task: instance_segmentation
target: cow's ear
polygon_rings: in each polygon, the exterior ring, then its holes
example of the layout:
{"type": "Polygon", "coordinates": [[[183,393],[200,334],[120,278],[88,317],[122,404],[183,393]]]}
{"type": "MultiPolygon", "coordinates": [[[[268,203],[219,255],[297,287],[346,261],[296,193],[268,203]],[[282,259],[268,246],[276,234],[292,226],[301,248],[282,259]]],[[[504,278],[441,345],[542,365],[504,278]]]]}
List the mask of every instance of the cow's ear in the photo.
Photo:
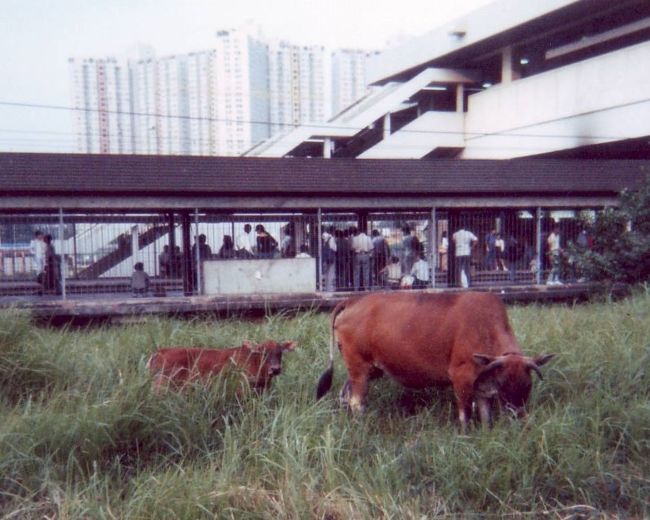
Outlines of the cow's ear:
{"type": "Polygon", "coordinates": [[[472,356],[473,358],[475,363],[480,366],[486,366],[493,362],[496,358],[492,356],[486,356],[488,355],[474,353],[472,356]]]}
{"type": "Polygon", "coordinates": [[[297,345],[295,341],[285,341],[281,346],[283,351],[293,351],[297,345]]]}
{"type": "Polygon", "coordinates": [[[544,355],[541,355],[534,358],[533,357],[533,362],[539,367],[544,365],[548,362],[555,357],[555,354],[548,354],[544,355]]]}

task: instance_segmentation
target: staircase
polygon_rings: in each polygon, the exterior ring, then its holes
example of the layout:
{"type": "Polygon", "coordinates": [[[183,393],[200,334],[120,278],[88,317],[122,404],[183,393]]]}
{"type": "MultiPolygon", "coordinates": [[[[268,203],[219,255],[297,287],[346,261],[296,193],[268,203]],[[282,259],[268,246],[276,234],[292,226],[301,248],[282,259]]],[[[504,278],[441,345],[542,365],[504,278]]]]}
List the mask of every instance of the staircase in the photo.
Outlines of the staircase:
{"type": "MultiPolygon", "coordinates": [[[[116,239],[118,247],[77,273],[77,278],[84,280],[96,279],[132,255],[132,235],[123,234],[116,239]]],[[[156,240],[169,232],[169,225],[155,225],[138,235],[138,249],[141,250],[151,244],[156,240]]]]}

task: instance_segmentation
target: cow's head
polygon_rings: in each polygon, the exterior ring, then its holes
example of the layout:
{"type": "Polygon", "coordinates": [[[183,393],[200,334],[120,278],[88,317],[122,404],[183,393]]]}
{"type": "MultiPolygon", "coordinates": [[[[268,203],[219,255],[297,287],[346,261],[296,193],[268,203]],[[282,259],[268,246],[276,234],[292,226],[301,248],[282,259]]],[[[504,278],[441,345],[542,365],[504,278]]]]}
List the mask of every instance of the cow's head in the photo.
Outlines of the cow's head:
{"type": "Polygon", "coordinates": [[[504,407],[520,418],[525,416],[525,406],[529,397],[532,386],[531,372],[535,372],[542,380],[541,367],[553,358],[555,354],[542,355],[532,358],[515,353],[498,356],[490,356],[482,354],[473,354],[474,362],[482,368],[474,384],[474,388],[477,397],[490,398],[497,398],[504,407]]]}
{"type": "Polygon", "coordinates": [[[269,341],[259,344],[253,344],[246,340],[242,345],[247,348],[252,352],[260,356],[258,375],[264,379],[271,378],[280,374],[282,370],[282,355],[284,351],[293,351],[297,343],[293,341],[279,342],[269,341]]]}

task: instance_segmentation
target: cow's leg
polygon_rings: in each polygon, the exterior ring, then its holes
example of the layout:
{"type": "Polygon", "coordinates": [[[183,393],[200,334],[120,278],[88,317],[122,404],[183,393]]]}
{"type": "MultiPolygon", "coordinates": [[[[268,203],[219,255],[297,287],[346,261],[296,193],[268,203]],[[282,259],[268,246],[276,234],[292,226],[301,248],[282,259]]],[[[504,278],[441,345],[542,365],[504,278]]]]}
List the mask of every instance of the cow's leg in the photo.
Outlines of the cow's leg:
{"type": "Polygon", "coordinates": [[[341,406],[346,408],[349,407],[350,398],[350,394],[351,388],[349,379],[346,380],[339,393],[339,402],[341,406]]]}
{"type": "Polygon", "coordinates": [[[167,385],[167,380],[162,374],[158,374],[153,378],[152,385],[152,390],[155,395],[161,394],[167,385]]]}
{"type": "Polygon", "coordinates": [[[480,397],[476,400],[480,418],[482,424],[487,426],[492,427],[492,399],[484,397],[480,397]]]}
{"type": "Polygon", "coordinates": [[[365,409],[365,403],[368,390],[368,381],[370,373],[372,369],[372,365],[356,356],[352,360],[350,356],[345,356],[345,360],[348,368],[348,382],[345,384],[349,384],[349,406],[352,412],[356,414],[361,414],[365,409]]]}
{"type": "Polygon", "coordinates": [[[450,369],[449,373],[456,399],[458,410],[460,426],[462,431],[465,432],[471,420],[472,414],[472,405],[474,397],[473,383],[463,376],[462,367],[459,369],[450,369]]]}

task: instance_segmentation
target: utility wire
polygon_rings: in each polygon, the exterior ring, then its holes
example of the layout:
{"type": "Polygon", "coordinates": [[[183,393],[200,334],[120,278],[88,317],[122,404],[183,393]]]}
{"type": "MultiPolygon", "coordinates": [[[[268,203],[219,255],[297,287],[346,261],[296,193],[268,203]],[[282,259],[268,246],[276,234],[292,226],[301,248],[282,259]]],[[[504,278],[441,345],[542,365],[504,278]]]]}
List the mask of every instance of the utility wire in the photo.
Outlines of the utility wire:
{"type": "MultiPolygon", "coordinates": [[[[259,125],[295,128],[312,128],[316,130],[355,130],[362,131],[368,127],[349,126],[327,123],[298,123],[276,122],[257,120],[247,120],[198,116],[178,115],[144,112],[113,110],[101,110],[96,108],[76,107],[49,104],[0,101],[0,106],[10,106],[14,107],[69,111],[88,113],[99,113],[160,119],[171,119],[225,123],[229,125],[259,125]]],[[[472,132],[433,130],[400,129],[399,132],[403,133],[441,135],[463,135],[467,140],[491,136],[510,137],[555,138],[564,138],[594,140],[618,140],[630,138],[628,136],[596,135],[517,133],[512,132],[524,127],[514,127],[514,128],[489,132],[472,132]]],[[[597,110],[587,111],[577,114],[572,114],[571,117],[582,116],[614,109],[632,106],[648,102],[650,97],[597,110]]],[[[538,122],[534,124],[546,124],[566,119],[562,117],[538,122]]]]}

